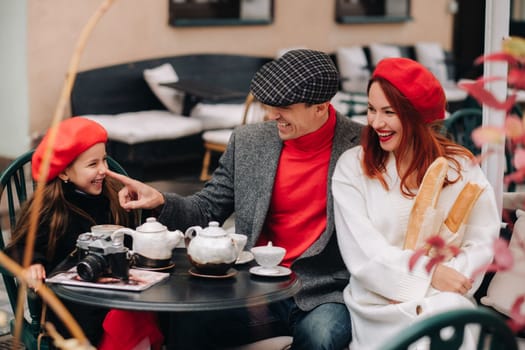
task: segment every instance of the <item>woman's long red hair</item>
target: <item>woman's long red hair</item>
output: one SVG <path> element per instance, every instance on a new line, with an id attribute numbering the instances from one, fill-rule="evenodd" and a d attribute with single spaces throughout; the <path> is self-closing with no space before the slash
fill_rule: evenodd
<path id="1" fill-rule="evenodd" d="M 408 197 L 414 197 L 415 193 L 407 185 L 408 178 L 415 172 L 417 185 L 419 187 L 427 169 L 437 157 L 442 156 L 447 159 L 458 176 L 453 179 L 446 178 L 446 184 L 454 183 L 460 179 L 461 166 L 455 156 L 463 156 L 470 159 L 474 157 L 470 151 L 448 139 L 440 133 L 440 122 L 428 124 L 423 121 L 423 117 L 413 106 L 408 99 L 397 90 L 393 85 L 383 78 L 377 77 L 371 80 L 368 87 L 375 81 L 379 84 L 391 106 L 399 118 L 403 129 L 403 133 L 397 154 L 398 159 L 407 156 L 412 152 L 412 158 L 406 172 L 402 175 L 400 186 L 401 192 Z M 388 188 L 384 175 L 389 154 L 380 147 L 378 135 L 370 125 L 363 129 L 361 142 L 364 152 L 364 156 L 362 165 L 365 173 L 368 177 L 378 179 L 387 190 Z"/>

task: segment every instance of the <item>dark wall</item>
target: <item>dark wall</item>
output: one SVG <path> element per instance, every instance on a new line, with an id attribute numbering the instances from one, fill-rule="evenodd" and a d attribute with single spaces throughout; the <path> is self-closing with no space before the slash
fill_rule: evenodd
<path id="1" fill-rule="evenodd" d="M 457 78 L 468 78 L 473 79 L 478 77 L 483 74 L 482 66 L 474 66 L 473 62 L 478 57 L 483 54 L 484 48 L 485 12 L 486 0 L 458 0 L 458 11 L 454 17 L 453 40 L 453 50 L 457 64 Z"/>

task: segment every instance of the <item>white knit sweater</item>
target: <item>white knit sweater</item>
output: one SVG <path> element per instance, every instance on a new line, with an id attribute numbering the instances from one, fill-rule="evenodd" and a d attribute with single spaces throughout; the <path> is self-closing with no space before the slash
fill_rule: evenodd
<path id="1" fill-rule="evenodd" d="M 440 292 L 430 286 L 431 276 L 424 268 L 429 257 L 423 257 L 411 273 L 408 267 L 413 250 L 402 250 L 410 212 L 415 200 L 404 197 L 401 193 L 394 155 L 388 159 L 386 179 L 390 189 L 386 191 L 378 180 L 372 180 L 364 175 L 361 166 L 362 148 L 359 146 L 345 152 L 338 161 L 332 182 L 337 237 L 342 256 L 351 274 L 350 282 L 344 292 L 345 301 L 351 313 L 353 338 L 352 349 L 377 349 L 390 337 L 419 318 L 446 309 L 473 306 L 472 296 L 481 283 L 482 276 L 478 276 L 466 297 L 456 293 Z M 500 221 L 493 190 L 479 167 L 464 159 L 460 159 L 463 169 L 461 181 L 442 189 L 437 207 L 448 213 L 458 194 L 467 182 L 474 182 L 486 187 L 474 206 L 467 224 L 460 254 L 446 263 L 469 278 L 477 268 L 490 262 L 493 256 L 492 243 L 499 233 Z M 449 177 L 456 178 L 456 174 L 449 169 Z M 424 311 L 419 316 L 416 312 L 416 308 Z M 389 300 L 401 301 L 393 305 Z"/>

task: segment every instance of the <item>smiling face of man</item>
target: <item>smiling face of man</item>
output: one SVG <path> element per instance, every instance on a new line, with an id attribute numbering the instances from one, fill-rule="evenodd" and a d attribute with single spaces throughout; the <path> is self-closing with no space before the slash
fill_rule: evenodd
<path id="1" fill-rule="evenodd" d="M 286 140 L 295 139 L 318 130 L 325 123 L 328 118 L 328 110 L 329 102 L 319 104 L 309 105 L 303 103 L 299 103 L 281 107 L 266 106 L 268 120 L 276 120 L 279 135 L 282 140 Z"/>

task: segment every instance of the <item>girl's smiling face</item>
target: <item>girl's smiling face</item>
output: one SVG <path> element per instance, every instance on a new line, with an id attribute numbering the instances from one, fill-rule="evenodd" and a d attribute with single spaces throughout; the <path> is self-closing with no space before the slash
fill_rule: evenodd
<path id="1" fill-rule="evenodd" d="M 91 195 L 101 195 L 103 182 L 108 168 L 106 150 L 104 143 L 97 143 L 79 155 L 63 172 L 59 174 L 59 178 L 64 181 L 69 181 L 75 185 L 80 190 Z"/>
<path id="2" fill-rule="evenodd" d="M 368 98 L 368 105 L 367 120 L 369 125 L 374 129 L 378 136 L 381 148 L 385 151 L 395 153 L 399 147 L 403 134 L 403 130 L 400 118 L 391 106 L 378 82 L 373 82 L 369 89 Z"/>

